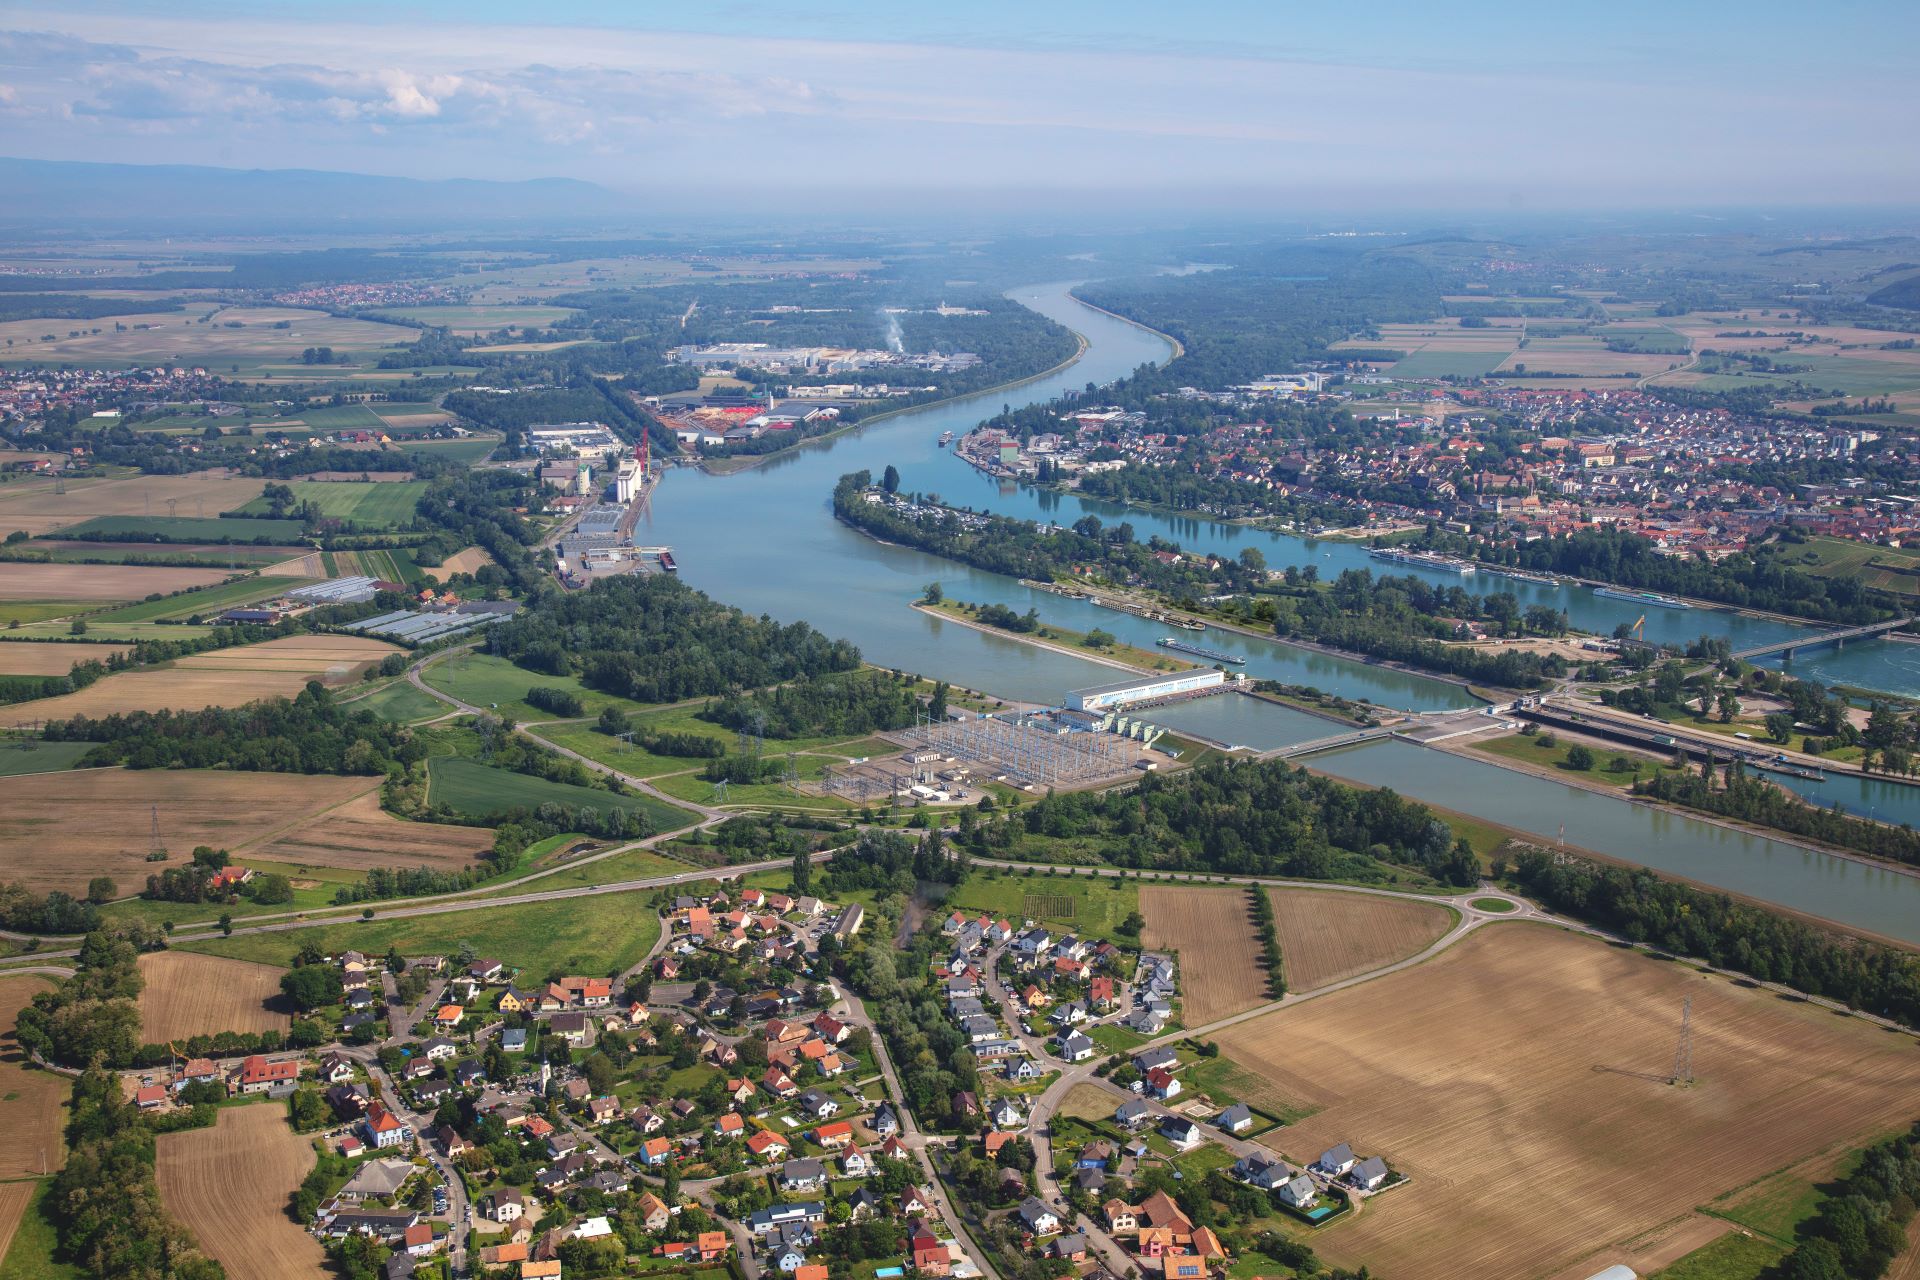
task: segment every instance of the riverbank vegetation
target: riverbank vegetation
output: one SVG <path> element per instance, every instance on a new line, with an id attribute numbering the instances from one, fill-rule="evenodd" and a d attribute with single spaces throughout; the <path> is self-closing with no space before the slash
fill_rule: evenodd
<path id="1" fill-rule="evenodd" d="M 1758 825 L 1908 865 L 1920 865 L 1920 832 L 1845 815 L 1838 810 L 1815 807 L 1770 782 L 1748 774 L 1738 760 L 1727 764 L 1716 779 L 1711 763 L 1703 763 L 1699 771 L 1661 771 L 1634 784 L 1634 795 Z"/>
<path id="2" fill-rule="evenodd" d="M 1907 1026 L 1920 1026 L 1920 955 L 1820 928 L 1762 908 L 1666 879 L 1644 869 L 1609 866 L 1563 853 L 1529 850 L 1520 854 L 1510 866 L 1513 881 L 1549 909 L 1681 956 L 1697 956 L 1713 964 L 1879 1014 Z"/>

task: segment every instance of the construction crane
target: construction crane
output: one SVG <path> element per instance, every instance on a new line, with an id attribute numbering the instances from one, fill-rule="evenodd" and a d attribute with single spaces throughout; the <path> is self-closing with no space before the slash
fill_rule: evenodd
<path id="1" fill-rule="evenodd" d="M 1639 642 L 1644 644 L 1644 623 L 1647 616 L 1643 613 L 1636 620 L 1629 629 L 1629 636 Z"/>

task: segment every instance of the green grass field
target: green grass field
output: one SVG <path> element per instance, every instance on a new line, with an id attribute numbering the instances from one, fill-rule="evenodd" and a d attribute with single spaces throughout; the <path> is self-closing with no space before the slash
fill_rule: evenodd
<path id="1" fill-rule="evenodd" d="M 234 904 L 198 904 L 130 898 L 110 904 L 103 910 L 110 922 L 137 921 L 157 928 L 171 921 L 176 927 L 214 924 L 223 913 L 240 920 L 262 915 L 349 910 L 332 904 L 337 888 L 362 881 L 362 873 L 346 869 L 281 863 L 242 856 L 235 861 L 254 870 L 285 875 L 292 880 L 313 885 L 294 889 L 291 903 L 259 905 L 243 898 Z M 144 887 L 144 881 L 124 881 L 118 887 L 122 893 L 135 893 Z"/>
<path id="2" fill-rule="evenodd" d="M 452 708 L 402 678 L 373 693 L 345 704 L 353 709 L 372 711 L 383 718 L 396 723 L 409 723 L 432 718 L 450 712 Z"/>
<path id="3" fill-rule="evenodd" d="M 19 738 L 0 739 L 0 777 L 55 772 L 71 769 L 94 744 L 83 742 L 48 742 Z"/>
<path id="4" fill-rule="evenodd" d="M 408 454 L 421 454 L 463 465 L 470 465 L 486 458 L 500 442 L 501 436 L 486 435 L 472 438 L 399 442 L 399 446 Z"/>
<path id="5" fill-rule="evenodd" d="M 1485 376 L 1501 365 L 1512 353 L 1509 349 L 1493 350 L 1461 351 L 1417 350 L 1391 366 L 1386 372 L 1396 378 L 1434 378 L 1448 376 Z"/>
<path id="6" fill-rule="evenodd" d="M 981 911 L 1016 922 L 1029 917 L 1046 924 L 1067 926 L 1080 936 L 1115 938 L 1116 926 L 1139 907 L 1136 882 L 1109 877 L 984 874 L 977 871 L 950 896 L 947 905 L 971 911 Z"/>
<path id="7" fill-rule="evenodd" d="M 261 539 L 282 544 L 298 539 L 302 530 L 298 521 L 249 518 L 112 516 L 94 517 L 61 531 L 64 537 L 94 537 L 105 539 L 151 540 L 156 538 L 174 542 L 205 543 L 226 541 L 253 542 Z"/>
<path id="8" fill-rule="evenodd" d="M 459 333 L 483 333 L 506 327 L 547 327 L 576 313 L 572 308 L 536 305 L 501 305 L 497 306 L 425 306 L 385 308 L 376 313 L 415 321 L 422 324 L 447 328 Z"/>
<path id="9" fill-rule="evenodd" d="M 467 651 L 429 665 L 423 673 L 427 684 L 472 705 L 497 710 L 520 722 L 552 719 L 552 713 L 531 707 L 522 700 L 531 687 L 563 689 L 580 695 L 587 715 L 597 715 L 602 708 L 612 703 L 632 712 L 645 711 L 644 705 L 586 689 L 574 677 L 542 674 L 524 669 L 503 658 Z"/>
<path id="10" fill-rule="evenodd" d="M 1786 1254 L 1786 1250 L 1763 1238 L 1731 1232 L 1686 1255 L 1678 1261 L 1656 1273 L 1649 1280 L 1756 1280 L 1770 1273 Z"/>
<path id="11" fill-rule="evenodd" d="M 417 500 L 426 490 L 426 481 L 294 481 L 291 486 L 297 505 L 314 504 L 325 517 L 368 527 L 394 528 L 413 524 Z M 245 515 L 261 516 L 269 509 L 266 498 L 259 498 L 240 509 Z"/>
<path id="12" fill-rule="evenodd" d="M 548 802 L 571 807 L 589 806 L 602 811 L 618 809 L 643 813 L 658 831 L 669 831 L 690 825 L 695 819 L 693 814 L 645 795 L 616 796 L 611 792 L 554 782 L 485 765 L 459 757 L 444 756 L 429 762 L 429 800 L 471 817 L 482 818 L 516 807 L 533 808 Z"/>
<path id="13" fill-rule="evenodd" d="M 75 1265 L 55 1259 L 58 1237 L 54 1225 L 47 1216 L 44 1205 L 52 1181 L 40 1183 L 25 1211 L 0 1266 L 0 1280 L 82 1280 L 88 1273 Z"/>
<path id="14" fill-rule="evenodd" d="M 13 601 L 0 601 L 0 626 L 10 626 L 16 623 L 24 625 L 86 612 L 92 608 L 98 607 L 99 601 L 87 601 L 17 600 Z"/>
<path id="15" fill-rule="evenodd" d="M 1573 770 L 1566 761 L 1573 743 L 1556 738 L 1552 747 L 1544 747 L 1539 743 L 1542 736 L 1513 734 L 1496 738 L 1475 740 L 1470 747 L 1473 751 L 1538 766 L 1549 767 L 1592 782 L 1623 788 L 1629 787 L 1637 776 L 1649 775 L 1670 764 L 1643 754 L 1623 749 L 1589 746 L 1596 762 L 1591 769 Z M 1632 771 L 1614 772 L 1608 767 L 1616 755 L 1641 765 L 1638 775 Z"/>
<path id="16" fill-rule="evenodd" d="M 191 550 L 169 544 L 147 543 L 129 545 L 83 542 L 64 544 L 48 544 L 35 541 L 27 545 L 30 551 L 51 563 L 139 563 L 157 558 L 217 568 L 243 569 L 264 567 L 306 552 L 306 547 L 260 546 L 239 543 L 203 550 Z M 299 531 L 290 526 L 289 537 Z"/>
<path id="17" fill-rule="evenodd" d="M 173 639 L 204 638 L 214 630 L 209 625 L 150 622 L 119 622 L 103 623 L 97 615 L 87 617 L 88 637 L 93 640 L 132 641 L 151 639 Z M 66 621 L 32 623 L 9 629 L 8 634 L 15 637 L 39 640 L 62 640 L 70 638 L 70 623 Z"/>
<path id="18" fill-rule="evenodd" d="M 285 932 L 240 936 L 183 944 L 184 949 L 285 967 L 308 941 L 328 953 L 351 947 L 379 954 L 396 945 L 410 955 L 458 952 L 463 944 L 540 978 L 550 972 L 604 974 L 621 971 L 645 957 L 659 933 L 660 919 L 646 904 L 646 893 L 619 893 L 375 921 L 354 920 Z"/>
<path id="19" fill-rule="evenodd" d="M 169 618 L 182 618 L 212 613 L 279 594 L 310 581 L 304 578 L 256 576 L 236 582 L 221 584 L 155 601 L 144 601 L 88 617 L 90 629 L 96 620 L 103 623 L 140 622 Z"/>

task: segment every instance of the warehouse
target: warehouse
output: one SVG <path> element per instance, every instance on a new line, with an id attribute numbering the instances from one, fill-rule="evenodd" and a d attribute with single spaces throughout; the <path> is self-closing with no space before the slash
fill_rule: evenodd
<path id="1" fill-rule="evenodd" d="M 1120 708 L 1133 703 L 1214 688 L 1224 684 L 1227 676 L 1219 669 L 1198 669 L 1166 675 L 1151 676 L 1071 691 L 1067 696 L 1066 707 L 1078 711 L 1096 711 Z"/>

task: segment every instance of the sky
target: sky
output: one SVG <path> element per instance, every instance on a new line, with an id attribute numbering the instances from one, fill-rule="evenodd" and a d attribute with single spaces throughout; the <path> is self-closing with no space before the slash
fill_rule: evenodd
<path id="1" fill-rule="evenodd" d="M 1920 2 L 1845 0 L 1791 7 L 1776 0 L 1323 4 L 1022 0 L 677 4 L 617 0 L 341 0 L 65 0 L 60 5 L 0 3 L 0 153 L 27 158 L 340 170 L 415 177 L 582 178 L 627 192 L 672 191 L 725 204 L 748 192 L 807 200 L 1094 198 L 1179 206 L 1589 208 L 1920 203 Z"/>

